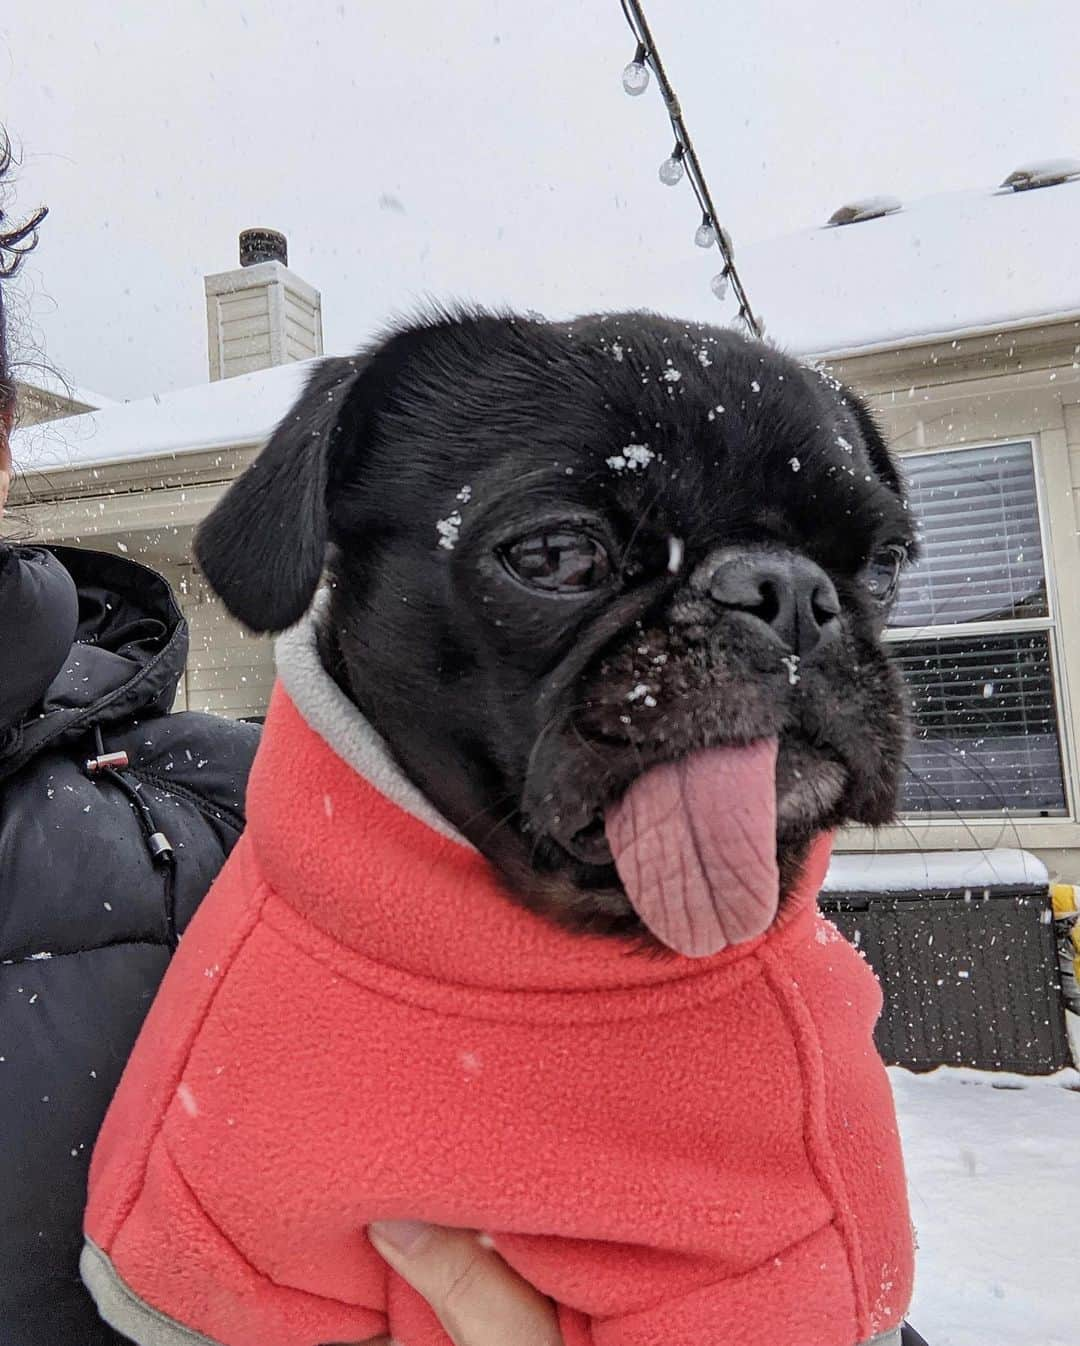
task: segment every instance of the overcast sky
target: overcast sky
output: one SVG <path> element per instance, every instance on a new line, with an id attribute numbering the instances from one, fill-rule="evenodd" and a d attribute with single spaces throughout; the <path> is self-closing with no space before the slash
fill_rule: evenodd
<path id="1" fill-rule="evenodd" d="M 688 187 L 663 188 L 655 175 L 672 142 L 656 87 L 637 100 L 623 94 L 619 76 L 634 47 L 617 0 L 349 0 L 185 1 L 173 7 L 125 0 L 8 0 L 0 17 L 0 114 L 23 156 L 12 210 L 51 206 L 40 249 L 20 281 L 22 336 L 74 382 L 120 398 L 202 382 L 207 376 L 202 275 L 235 265 L 237 232 L 253 224 L 285 231 L 294 269 L 322 291 L 327 350 L 348 350 L 421 297 L 468 298 L 561 315 L 603 307 L 675 307 L 675 294 L 700 293 L 705 311 L 714 261 L 693 247 L 696 210 Z M 822 223 L 846 199 L 885 191 L 909 199 L 959 188 L 994 185 L 1025 159 L 1080 154 L 1077 0 L 786 0 L 647 0 L 647 9 L 723 217 L 738 245 Z"/>

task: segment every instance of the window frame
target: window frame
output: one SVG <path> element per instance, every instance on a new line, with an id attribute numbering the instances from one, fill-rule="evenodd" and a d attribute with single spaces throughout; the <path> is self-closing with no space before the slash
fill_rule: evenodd
<path id="1" fill-rule="evenodd" d="M 1044 470 L 1044 457 L 1040 434 L 1028 432 L 999 438 L 941 445 L 925 444 L 898 453 L 902 471 L 908 460 L 948 453 L 969 453 L 1024 444 L 1030 448 L 1034 481 L 1038 531 L 1046 580 L 1047 616 L 951 623 L 913 627 L 887 627 L 882 638 L 887 647 L 922 639 L 949 639 L 1030 632 L 1047 632 L 1054 707 L 1057 721 L 1066 813 L 1048 816 L 1016 812 L 998 815 L 919 811 L 897 813 L 897 824 L 902 827 L 1000 827 L 1020 840 L 1024 826 L 1075 826 L 1078 821 L 1077 763 L 1074 754 L 1073 727 L 1063 646 L 1057 579 L 1057 565 Z"/>

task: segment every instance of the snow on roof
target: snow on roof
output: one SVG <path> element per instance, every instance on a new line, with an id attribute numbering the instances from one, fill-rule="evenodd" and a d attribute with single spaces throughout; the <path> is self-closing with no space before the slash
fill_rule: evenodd
<path id="1" fill-rule="evenodd" d="M 48 395 L 68 400 L 93 409 L 100 409 L 116 405 L 118 400 L 73 382 L 55 370 L 39 365 L 29 366 L 24 363 L 17 366 L 15 371 L 17 383 Z"/>
<path id="2" fill-rule="evenodd" d="M 94 409 L 102 409 L 120 404 L 119 400 L 100 393 L 81 384 L 68 384 L 68 395 L 73 401 Z"/>
<path id="3" fill-rule="evenodd" d="M 839 226 L 814 228 L 740 249 L 736 260 L 755 310 L 765 318 L 770 340 L 798 355 L 829 355 L 898 345 L 1080 315 L 1080 180 L 1023 192 L 997 189 L 951 193 L 905 205 L 898 212 Z M 22 470 L 50 470 L 261 443 L 292 404 L 310 362 L 300 362 L 134 402 L 110 405 L 98 412 L 22 429 L 13 438 L 13 449 Z M 683 258 L 659 263 L 641 289 L 641 304 L 689 318 L 715 322 L 734 319 L 734 312 L 710 298 L 706 272 L 691 275 Z"/>
<path id="4" fill-rule="evenodd" d="M 99 411 L 18 429 L 10 441 L 16 465 L 25 472 L 99 466 L 109 463 L 262 443 L 293 404 L 313 361 L 302 361 L 132 402 L 117 404 Z"/>
<path id="5" fill-rule="evenodd" d="M 1048 868 L 1036 857 L 1020 849 L 987 849 L 975 851 L 938 852 L 906 852 L 863 854 L 836 854 L 832 858 L 823 887 L 825 892 L 893 892 L 957 890 L 981 891 L 986 888 L 1049 884 Z"/>
<path id="6" fill-rule="evenodd" d="M 1038 319 L 1080 315 L 1080 180 L 1023 192 L 995 189 L 950 193 L 906 204 L 899 212 L 844 225 L 819 227 L 745 247 L 735 259 L 755 310 L 763 316 L 770 339 L 796 354 L 841 353 L 1016 325 Z"/>

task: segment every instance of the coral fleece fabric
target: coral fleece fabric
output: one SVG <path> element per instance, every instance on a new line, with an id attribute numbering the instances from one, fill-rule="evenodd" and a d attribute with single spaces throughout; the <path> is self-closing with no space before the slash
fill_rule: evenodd
<path id="1" fill-rule="evenodd" d="M 870 968 L 815 910 L 829 843 L 815 846 L 800 889 L 766 936 L 702 960 L 641 954 L 620 943 L 569 934 L 515 906 L 479 853 L 430 827 L 357 774 L 305 720 L 279 683 L 249 785 L 248 829 L 184 937 L 113 1102 L 93 1158 L 86 1232 L 133 1296 L 223 1346 L 315 1346 L 390 1333 L 406 1346 L 450 1346 L 429 1308 L 373 1251 L 364 1229 L 374 1219 L 413 1218 L 488 1231 L 507 1260 L 558 1303 L 566 1346 L 851 1346 L 899 1326 L 912 1290 L 912 1242 L 892 1096 L 871 1036 L 881 996 Z"/>

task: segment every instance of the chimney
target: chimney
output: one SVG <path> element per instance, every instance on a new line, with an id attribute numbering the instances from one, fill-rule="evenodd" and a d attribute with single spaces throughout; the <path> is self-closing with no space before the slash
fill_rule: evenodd
<path id="1" fill-rule="evenodd" d="M 214 381 L 323 354 L 321 295 L 287 267 L 287 241 L 283 235 L 271 229 L 244 229 L 239 238 L 239 269 L 205 277 L 210 380 Z"/>

